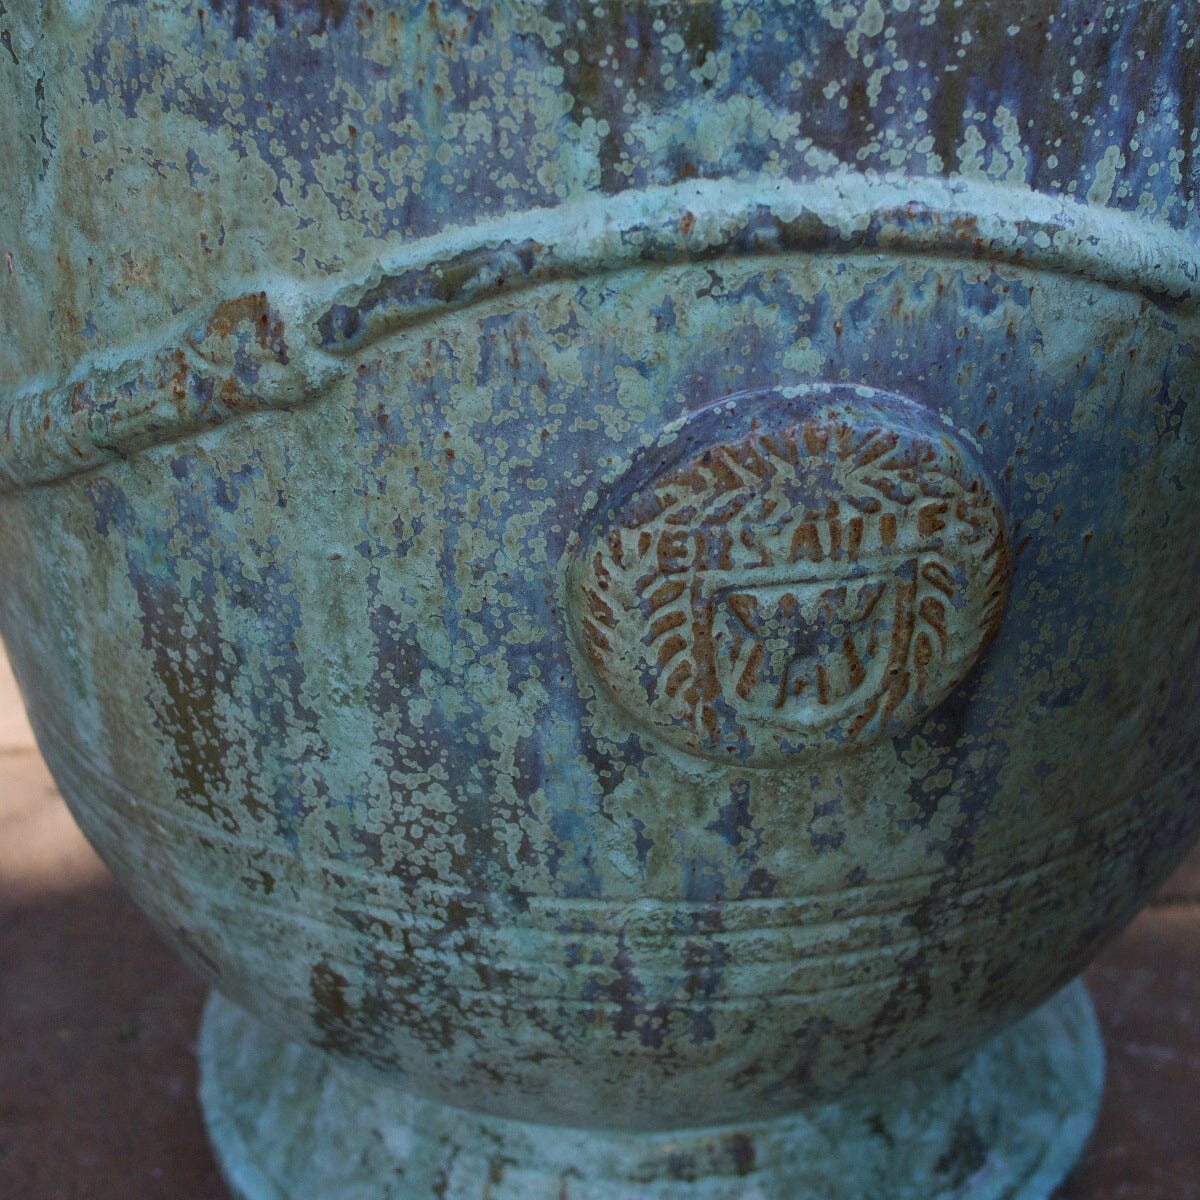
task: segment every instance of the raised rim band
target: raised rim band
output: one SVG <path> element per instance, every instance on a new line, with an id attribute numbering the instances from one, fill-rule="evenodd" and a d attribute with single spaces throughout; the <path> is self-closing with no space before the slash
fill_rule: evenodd
<path id="1" fill-rule="evenodd" d="M 50 484 L 252 413 L 292 409 L 313 403 L 345 368 L 344 360 L 384 338 L 466 306 L 537 286 L 645 266 L 829 252 L 928 255 L 1073 275 L 1144 296 L 1160 305 L 1190 309 L 1200 300 L 1200 238 L 1123 212 L 1013 186 L 967 180 L 877 176 L 847 172 L 804 183 L 786 180 L 696 181 L 581 200 L 451 231 L 389 250 L 353 282 L 310 285 L 286 278 L 243 280 L 230 299 L 181 323 L 147 345 L 87 356 L 62 383 L 33 382 L 0 400 L 0 495 Z"/>

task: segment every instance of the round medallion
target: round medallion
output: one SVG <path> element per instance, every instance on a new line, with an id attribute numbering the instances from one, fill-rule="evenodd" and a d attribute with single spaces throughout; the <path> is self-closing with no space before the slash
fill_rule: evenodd
<path id="1" fill-rule="evenodd" d="M 966 674 L 999 625 L 1011 566 L 1004 516 L 995 491 L 964 442 L 927 409 L 893 394 L 863 387 L 811 385 L 739 395 L 694 414 L 643 453 L 589 517 L 568 572 L 570 621 L 577 645 L 618 707 L 669 744 L 703 756 L 750 765 L 772 765 L 898 735 L 937 705 Z"/>

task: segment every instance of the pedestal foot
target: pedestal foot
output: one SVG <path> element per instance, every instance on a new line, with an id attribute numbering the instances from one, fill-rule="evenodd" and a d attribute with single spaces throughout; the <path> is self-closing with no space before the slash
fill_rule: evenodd
<path id="1" fill-rule="evenodd" d="M 1046 1200 L 1078 1158 L 1093 1126 L 1102 1085 L 1103 1054 L 1091 1002 L 1077 981 L 1040 1009 L 984 1047 L 958 1072 L 931 1072 L 905 1081 L 887 1094 L 830 1104 L 765 1123 L 649 1134 L 560 1128 L 500 1120 L 423 1101 L 341 1068 L 319 1052 L 285 1040 L 215 993 L 207 1006 L 200 1040 L 201 1102 L 219 1164 L 236 1200 Z"/>

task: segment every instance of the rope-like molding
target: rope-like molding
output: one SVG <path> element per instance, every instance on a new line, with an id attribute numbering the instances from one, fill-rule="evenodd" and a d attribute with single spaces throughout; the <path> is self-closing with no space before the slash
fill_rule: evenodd
<path id="1" fill-rule="evenodd" d="M 0 495 L 59 481 L 125 458 L 149 446 L 174 441 L 250 413 L 298 407 L 315 399 L 338 364 L 323 367 L 305 345 L 291 346 L 287 337 L 296 324 L 287 322 L 264 290 L 224 301 L 203 321 L 164 343 L 111 361 L 84 362 L 71 380 L 59 386 L 27 391 L 0 402 Z"/>
<path id="2" fill-rule="evenodd" d="M 651 264 L 701 262 L 730 257 L 863 252 L 916 254 L 994 262 L 1076 276 L 1144 295 L 1160 304 L 1190 307 L 1200 298 L 1200 244 L 1195 236 L 1115 210 L 1090 206 L 1016 187 L 964 180 L 874 177 L 849 172 L 812 182 L 696 180 L 670 187 L 594 197 L 549 209 L 533 210 L 404 245 L 382 257 L 358 282 L 328 286 L 254 282 L 182 331 L 136 353 L 85 360 L 62 385 L 26 388 L 0 401 L 0 494 L 51 483 L 253 412 L 289 409 L 313 402 L 345 367 L 343 358 L 398 332 L 477 302 L 531 287 Z"/>
<path id="3" fill-rule="evenodd" d="M 880 179 L 849 173 L 809 183 L 708 181 L 604 197 L 459 231 L 451 237 L 428 240 L 379 263 L 369 279 L 346 289 L 316 321 L 322 349 L 350 354 L 383 337 L 468 304 L 532 286 L 650 264 L 701 262 L 720 258 L 828 252 L 899 252 L 998 262 L 1083 277 L 1169 303 L 1190 303 L 1200 298 L 1200 245 L 1193 236 L 1110 209 L 1092 207 L 1016 187 L 933 179 Z"/>

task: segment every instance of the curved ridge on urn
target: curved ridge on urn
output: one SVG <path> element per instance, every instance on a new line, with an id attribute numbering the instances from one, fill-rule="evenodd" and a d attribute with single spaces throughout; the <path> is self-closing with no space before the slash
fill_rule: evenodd
<path id="1" fill-rule="evenodd" d="M 536 286 L 652 264 L 663 265 L 738 257 L 837 252 L 900 252 L 999 262 L 1086 278 L 1146 295 L 1159 302 L 1190 304 L 1200 297 L 1200 244 L 1184 233 L 1119 212 L 1015 187 L 913 176 L 882 177 L 847 171 L 812 182 L 706 180 L 597 197 L 456 230 L 382 257 L 367 278 L 345 288 L 315 322 L 318 344 L 332 353 L 351 354 L 396 332 L 468 305 Z"/>
<path id="2" fill-rule="evenodd" d="M 844 172 L 813 182 L 707 180 L 605 196 L 527 212 L 425 238 L 379 258 L 369 274 L 352 285 L 310 287 L 285 280 L 224 299 L 202 317 L 140 352 L 125 350 L 79 364 L 64 383 L 25 387 L 0 402 L 0 494 L 55 482 L 251 413 L 292 408 L 313 402 L 340 369 L 339 361 L 423 321 L 525 289 L 627 269 L 743 257 L 775 257 L 821 253 L 900 253 L 1001 262 L 1028 269 L 1080 276 L 1147 296 L 1156 303 L 1192 306 L 1200 296 L 1200 245 L 1187 234 L 1119 212 L 1022 189 L 968 181 Z"/>

